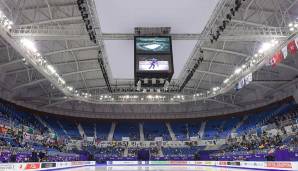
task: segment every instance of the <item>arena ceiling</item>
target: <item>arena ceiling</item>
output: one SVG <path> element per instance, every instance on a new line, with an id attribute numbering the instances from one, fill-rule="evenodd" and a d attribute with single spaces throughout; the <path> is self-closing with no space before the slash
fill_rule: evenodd
<path id="1" fill-rule="evenodd" d="M 222 85 L 224 80 L 234 73 L 234 70 L 249 61 L 258 51 L 262 43 L 274 39 L 283 45 L 291 35 L 288 27 L 288 23 L 298 18 L 298 0 L 248 0 L 242 1 L 242 5 L 218 40 L 214 44 L 210 42 L 210 31 L 216 29 L 224 19 L 234 4 L 234 0 L 188 0 L 184 1 L 172 0 L 157 1 L 133 0 L 120 1 L 114 0 L 104 0 L 88 1 L 93 12 L 92 19 L 96 29 L 98 43 L 94 44 L 90 41 L 83 21 L 76 0 L 0 0 L 0 9 L 13 23 L 12 30 L 8 33 L 1 30 L 0 45 L 1 97 L 15 103 L 35 109 L 54 113 L 89 117 L 112 118 L 177 118 L 200 117 L 240 111 L 261 106 L 290 95 L 296 89 L 298 69 L 297 64 L 297 58 L 288 58 L 275 67 L 261 65 L 253 70 L 253 81 L 237 92 L 232 85 L 224 88 L 217 94 L 204 97 L 195 97 L 200 94 Z M 170 91 L 157 94 L 166 98 L 146 100 L 149 93 L 137 92 L 133 79 L 133 43 L 134 27 L 171 27 L 171 32 L 173 43 L 175 74 L 169 86 Z M 62 78 L 75 89 L 99 98 L 92 101 L 71 96 L 60 89 L 56 82 L 46 75 L 42 70 L 26 60 L 28 56 L 19 46 L 17 42 L 23 38 L 27 38 L 34 41 L 36 48 L 47 61 L 52 64 Z M 186 78 L 198 57 L 198 52 L 201 48 L 204 52 L 204 60 L 199 66 L 192 77 L 181 92 L 177 91 Z M 113 93 L 109 92 L 103 73 L 98 61 L 100 49 L 105 68 Z M 117 96 L 139 96 L 135 99 L 113 100 Z M 98 100 L 103 96 L 112 97 L 107 100 Z M 185 98 L 171 100 L 179 96 Z"/>

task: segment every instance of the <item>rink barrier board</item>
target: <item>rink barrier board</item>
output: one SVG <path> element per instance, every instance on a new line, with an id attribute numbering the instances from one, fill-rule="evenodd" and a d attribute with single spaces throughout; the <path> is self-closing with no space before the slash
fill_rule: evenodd
<path id="1" fill-rule="evenodd" d="M 60 169 L 77 167 L 88 166 L 95 166 L 96 162 L 94 161 L 73 161 L 71 162 L 37 162 L 19 163 L 0 163 L 0 170 L 3 171 L 24 171 L 28 170 L 32 171 L 39 170 L 45 170 Z"/>
<path id="2" fill-rule="evenodd" d="M 207 166 L 227 167 L 240 168 L 254 169 L 269 170 L 298 170 L 298 162 L 294 162 L 280 161 L 281 162 L 275 161 L 270 162 L 264 161 L 214 161 L 107 161 L 107 165 L 109 166 L 118 165 L 116 166 L 127 165 L 131 166 L 136 165 L 180 165 Z"/>

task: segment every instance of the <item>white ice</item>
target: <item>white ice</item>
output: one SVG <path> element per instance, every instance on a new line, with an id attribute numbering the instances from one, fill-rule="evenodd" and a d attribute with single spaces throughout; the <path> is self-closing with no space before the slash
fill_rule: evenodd
<path id="1" fill-rule="evenodd" d="M 217 167 L 197 166 L 93 166 L 91 167 L 84 167 L 68 169 L 64 169 L 63 171 L 252 171 L 252 169 L 243 169 L 231 168 Z"/>

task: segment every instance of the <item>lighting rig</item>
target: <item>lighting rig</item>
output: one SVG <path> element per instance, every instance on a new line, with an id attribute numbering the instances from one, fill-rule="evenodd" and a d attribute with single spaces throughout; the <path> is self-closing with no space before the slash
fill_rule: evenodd
<path id="1" fill-rule="evenodd" d="M 289 25 L 289 30 L 292 32 L 297 32 L 298 30 L 298 21 L 296 21 L 289 23 L 288 27 Z"/>
<path id="2" fill-rule="evenodd" d="M 6 17 L 2 11 L 0 11 L 0 23 L 3 29 L 4 29 L 9 32 L 11 31 L 13 24 L 13 22 Z"/>
<path id="3" fill-rule="evenodd" d="M 204 54 L 203 50 L 200 50 L 199 58 L 196 61 L 195 59 L 195 63 L 192 68 L 188 70 L 188 74 L 183 82 L 179 88 L 179 92 L 181 92 L 189 81 L 190 81 L 197 69 L 203 61 L 204 59 Z"/>
<path id="4" fill-rule="evenodd" d="M 227 24 L 231 22 L 232 18 L 236 15 L 236 11 L 237 13 L 242 5 L 242 1 L 246 1 L 244 0 L 235 0 L 234 6 L 231 8 L 230 9 L 228 13 L 227 13 L 225 17 L 227 18 L 223 20 L 221 25 L 219 26 L 218 27 L 214 33 L 211 29 L 210 34 L 210 40 L 211 44 L 212 44 L 217 41 L 226 28 Z"/>
<path id="5" fill-rule="evenodd" d="M 81 13 L 82 18 L 85 24 L 86 28 L 87 31 L 90 39 L 94 44 L 97 44 L 96 34 L 95 27 L 94 29 L 95 24 L 93 22 L 92 18 L 92 14 L 91 10 L 89 6 L 88 0 L 77 0 L 77 2 L 78 8 Z"/>
<path id="6" fill-rule="evenodd" d="M 259 68 L 263 66 L 267 59 L 269 59 L 274 51 L 280 48 L 281 43 L 275 40 L 263 43 L 257 53 L 240 66 L 235 68 L 234 73 L 224 80 L 220 86 L 214 87 L 203 93 L 193 94 L 192 96 L 175 93 L 171 94 L 160 92 L 155 93 L 150 91 L 150 94 L 144 94 L 140 93 L 139 95 L 127 93 L 125 97 L 123 94 L 101 94 L 97 95 L 77 90 L 67 83 L 58 72 L 53 65 L 50 64 L 38 51 L 33 41 L 26 39 L 14 40 L 9 38 L 9 32 L 13 24 L 0 10 L 0 32 L 3 37 L 4 38 L 15 47 L 19 46 L 23 53 L 25 60 L 35 67 L 39 71 L 48 79 L 69 98 L 92 103 L 123 103 L 127 102 L 142 103 L 159 103 L 171 101 L 171 102 L 176 103 L 200 100 L 211 98 L 228 91 L 233 87 L 235 83 L 245 76 L 255 71 Z M 184 85 L 184 87 L 204 59 L 203 55 L 203 51 L 200 51 L 200 56 L 190 71 L 190 75 L 191 75 Z M 297 23 L 293 22 L 292 24 L 289 24 L 290 30 L 297 31 Z M 298 36 L 293 34 L 287 41 L 294 39 Z M 102 60 L 98 61 L 104 66 Z M 235 12 L 240 7 L 235 8 Z M 98 54 L 102 54 L 100 50 Z"/>
<path id="7" fill-rule="evenodd" d="M 98 54 L 98 60 L 102 73 L 104 79 L 107 86 L 109 92 L 113 92 L 112 88 L 111 87 L 108 75 L 105 68 L 104 62 L 103 60 L 101 51 L 99 51 Z"/>
<path id="8" fill-rule="evenodd" d="M 77 0 L 77 2 L 78 8 L 81 13 L 82 18 L 85 24 L 90 40 L 95 44 L 97 44 L 98 43 L 96 35 L 95 24 L 92 18 L 92 14 L 93 14 L 92 10 L 90 7 L 90 5 L 89 0 Z M 108 92 L 112 92 L 112 90 L 109 79 L 104 62 L 103 58 L 102 57 L 102 52 L 100 49 L 98 52 L 98 60 L 103 76 L 103 77 L 108 88 Z"/>

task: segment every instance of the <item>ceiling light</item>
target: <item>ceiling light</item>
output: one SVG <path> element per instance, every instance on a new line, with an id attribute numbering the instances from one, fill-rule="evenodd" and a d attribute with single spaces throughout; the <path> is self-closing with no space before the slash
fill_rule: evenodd
<path id="1" fill-rule="evenodd" d="M 288 27 L 289 25 L 289 27 L 293 27 L 294 24 L 293 23 L 289 23 Z"/>
<path id="2" fill-rule="evenodd" d="M 213 89 L 211 90 L 216 91 L 220 89 L 221 88 L 217 87 L 213 87 Z"/>
<path id="3" fill-rule="evenodd" d="M 37 51 L 37 50 L 33 41 L 32 41 L 28 39 L 25 38 L 21 39 L 21 41 L 22 45 L 28 49 L 29 50 L 36 53 Z"/>
<path id="4" fill-rule="evenodd" d="M 241 68 L 236 68 L 234 72 L 235 74 L 239 74 L 242 70 Z"/>
<path id="5" fill-rule="evenodd" d="M 257 52 L 262 53 L 263 53 L 268 50 L 272 47 L 272 44 L 268 42 L 264 42 L 266 43 L 263 43 L 259 51 Z"/>
<path id="6" fill-rule="evenodd" d="M 228 79 L 226 79 L 222 82 L 225 84 L 230 80 Z"/>
<path id="7" fill-rule="evenodd" d="M 274 39 L 272 40 L 271 41 L 272 45 L 277 45 L 278 43 L 278 41 Z"/>
<path id="8" fill-rule="evenodd" d="M 73 91 L 73 87 L 69 86 L 67 87 L 69 91 Z"/>
<path id="9" fill-rule="evenodd" d="M 47 68 L 51 73 L 52 74 L 56 73 L 56 71 L 52 65 L 47 65 Z"/>

